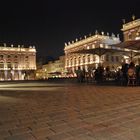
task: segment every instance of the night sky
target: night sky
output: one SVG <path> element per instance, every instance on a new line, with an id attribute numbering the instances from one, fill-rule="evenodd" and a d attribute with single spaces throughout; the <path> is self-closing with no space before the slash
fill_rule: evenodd
<path id="1" fill-rule="evenodd" d="M 98 1 L 90 0 L 43 0 L 45 1 L 37 0 L 39 1 L 31 0 L 20 0 L 16 1 L 12 0 L 4 0 L 0 4 L 0 43 L 14 44 L 19 45 L 17 44 L 23 45 L 21 44 L 30 45 L 35 45 L 37 50 L 37 56 L 51 56 L 56 58 L 64 53 L 63 48 L 64 50 L 64 43 L 70 41 L 74 40 L 77 38 L 84 37 L 84 35 L 94 34 L 96 30 L 101 31 L 118 34 L 122 34 L 120 30 L 122 26 L 122 19 L 126 19 L 126 22 L 131 21 L 133 13 L 137 18 L 140 18 L 140 0 L 96 0 Z"/>

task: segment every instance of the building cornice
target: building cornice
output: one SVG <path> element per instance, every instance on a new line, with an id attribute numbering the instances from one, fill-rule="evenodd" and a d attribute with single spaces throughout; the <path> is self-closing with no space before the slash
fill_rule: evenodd
<path id="1" fill-rule="evenodd" d="M 112 43 L 110 44 L 115 44 L 117 43 L 115 42 L 120 43 L 120 41 L 119 37 L 112 36 L 110 37 L 111 36 L 99 35 L 95 35 L 91 36 L 82 40 L 78 41 L 74 43 L 71 43 L 71 45 L 69 41 L 68 46 L 66 43 L 65 46 L 64 51 L 65 51 L 76 48 L 76 47 L 85 45 L 99 40 L 100 41 L 103 43 L 105 43 L 109 44 L 110 41 Z"/>
<path id="2" fill-rule="evenodd" d="M 10 46 L 12 47 L 4 46 L 0 46 L 0 51 L 10 52 L 8 51 L 13 52 L 32 52 L 36 53 L 36 51 L 35 47 L 30 46 L 29 48 L 20 47 L 16 47 Z"/>
<path id="3" fill-rule="evenodd" d="M 132 21 L 125 24 L 123 24 L 123 28 L 120 30 L 124 31 L 131 30 L 129 29 L 135 28 L 139 26 L 140 26 L 140 19 L 138 19 L 133 21 Z"/>

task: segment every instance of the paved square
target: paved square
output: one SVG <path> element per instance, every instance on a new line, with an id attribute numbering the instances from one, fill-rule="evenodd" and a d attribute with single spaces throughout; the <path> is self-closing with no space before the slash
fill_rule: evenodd
<path id="1" fill-rule="evenodd" d="M 0 84 L 0 140 L 140 140 L 140 87 L 130 87 L 108 86 L 97 86 L 92 84 L 64 83 L 32 82 L 34 83 L 28 82 L 29 83 L 21 82 L 5 82 Z"/>

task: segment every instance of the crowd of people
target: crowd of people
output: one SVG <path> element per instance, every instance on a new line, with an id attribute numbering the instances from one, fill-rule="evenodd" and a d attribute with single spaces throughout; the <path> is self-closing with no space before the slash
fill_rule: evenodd
<path id="1" fill-rule="evenodd" d="M 94 68 L 89 68 L 88 70 L 82 69 L 81 71 L 80 67 L 75 71 L 77 76 L 77 79 L 79 83 L 86 82 L 92 82 L 101 83 L 105 81 L 116 81 L 116 84 L 123 85 L 140 85 L 140 65 L 135 65 L 132 61 L 130 64 L 124 63 L 126 64 L 122 64 L 122 67 L 117 69 L 118 70 L 112 69 L 110 69 L 109 66 L 105 68 L 106 67 L 100 66 L 96 69 Z"/>
<path id="2" fill-rule="evenodd" d="M 140 65 L 136 65 L 135 67 L 135 65 L 132 61 L 130 64 L 124 63 L 126 64 L 123 64 L 121 69 L 119 69 L 119 71 L 117 73 L 117 78 L 118 82 L 122 85 L 140 85 Z"/>

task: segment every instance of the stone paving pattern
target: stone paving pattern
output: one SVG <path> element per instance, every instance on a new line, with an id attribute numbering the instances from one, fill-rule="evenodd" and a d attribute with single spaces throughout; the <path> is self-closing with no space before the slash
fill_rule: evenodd
<path id="1" fill-rule="evenodd" d="M 97 86 L 90 84 L 69 84 L 71 83 L 63 84 L 50 84 L 45 83 L 44 86 L 37 87 L 37 86 L 31 83 L 32 87 L 26 85 L 26 89 L 23 88 L 18 84 L 12 87 L 13 88 L 8 87 L 4 89 L 0 88 L 0 140 L 140 140 L 140 87 L 130 87 L 108 86 Z"/>

